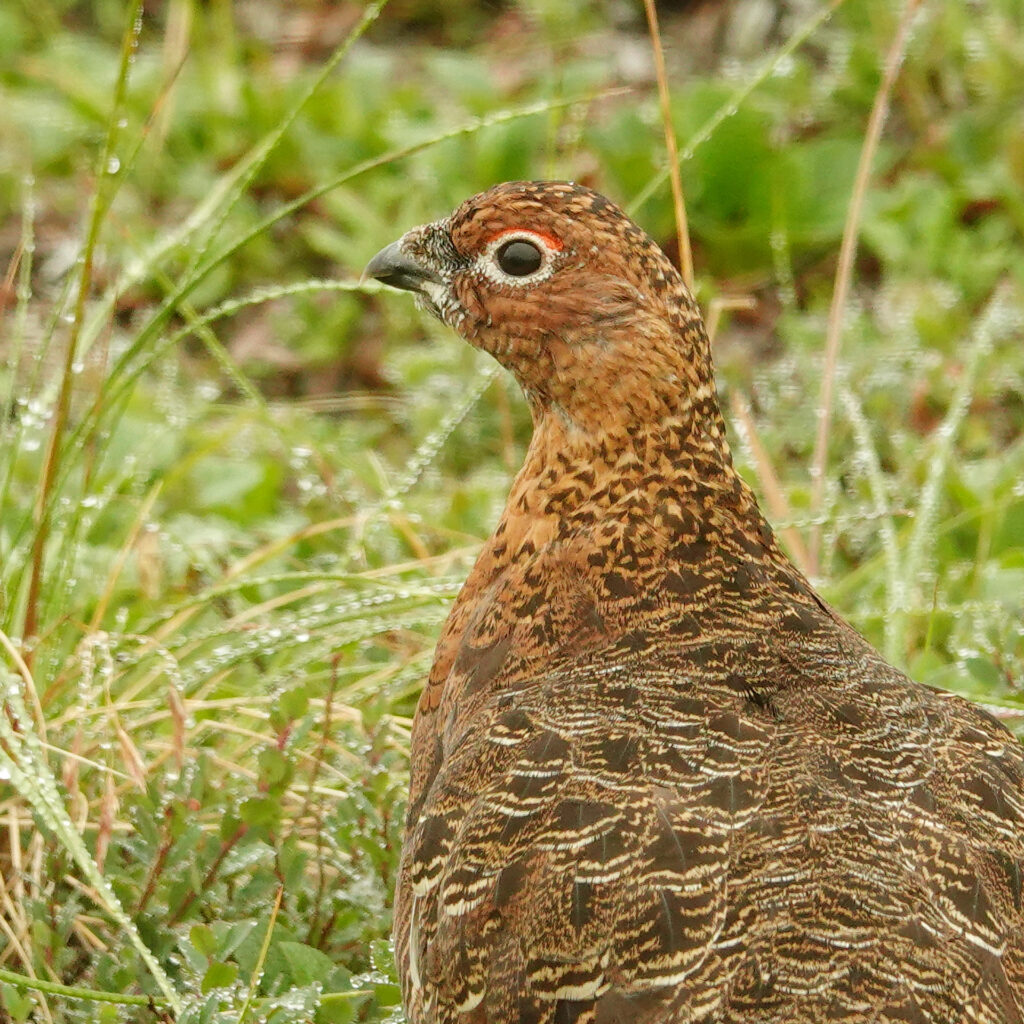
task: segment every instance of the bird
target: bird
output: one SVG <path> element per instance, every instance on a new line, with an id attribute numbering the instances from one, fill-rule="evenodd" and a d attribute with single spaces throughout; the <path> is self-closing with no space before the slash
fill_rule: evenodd
<path id="1" fill-rule="evenodd" d="M 715 386 L 710 345 L 699 308 L 673 264 L 652 239 L 611 200 L 572 181 L 502 183 L 463 202 L 449 217 L 411 230 L 372 257 L 364 276 L 414 293 L 422 307 L 511 372 L 529 403 L 534 432 L 503 513 L 450 610 L 415 714 L 411 740 L 409 802 L 395 899 L 394 942 L 404 1009 L 411 1024 L 862 1024 L 1022 1024 L 1024 1020 L 1024 746 L 988 712 L 956 695 L 915 683 L 890 664 L 825 602 L 781 549 L 752 491 L 734 468 Z"/>

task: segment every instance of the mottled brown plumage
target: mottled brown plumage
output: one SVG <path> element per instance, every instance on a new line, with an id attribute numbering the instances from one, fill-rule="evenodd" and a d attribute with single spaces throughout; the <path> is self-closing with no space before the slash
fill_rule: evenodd
<path id="1" fill-rule="evenodd" d="M 821 600 L 780 550 L 751 493 L 732 468 L 700 312 L 667 258 L 616 206 L 585 188 L 566 183 L 510 183 L 469 199 L 449 219 L 414 230 L 373 259 L 367 273 L 418 292 L 429 309 L 515 373 L 532 407 L 535 435 L 501 518 L 447 620 L 413 728 L 411 800 L 396 905 L 395 939 L 405 1005 L 412 1024 L 606 1024 L 859 1022 L 933 1024 L 1024 1022 L 1024 752 L 1004 727 L 965 700 L 915 684 L 891 667 Z"/>

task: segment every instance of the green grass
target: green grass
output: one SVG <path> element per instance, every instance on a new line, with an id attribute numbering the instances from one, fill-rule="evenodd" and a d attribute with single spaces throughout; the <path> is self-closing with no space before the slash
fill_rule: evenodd
<path id="1" fill-rule="evenodd" d="M 498 179 L 578 177 L 619 199 L 668 248 L 676 234 L 642 8 L 532 0 L 515 6 L 394 4 L 357 9 L 168 1 L 135 27 L 122 3 L 52 0 L 0 9 L 0 355 L 0 660 L 7 711 L 0 732 L 0 1015 L 15 1021 L 378 1021 L 397 1013 L 398 995 L 387 940 L 405 791 L 409 721 L 447 605 L 496 519 L 529 434 L 528 415 L 510 380 L 403 299 L 357 279 L 377 248 Z M 722 315 L 714 343 L 725 404 L 751 410 L 734 439 L 741 470 L 779 505 L 775 519 L 801 547 L 821 530 L 821 589 L 854 624 L 920 681 L 965 692 L 1018 725 L 1024 717 L 1024 147 L 1024 18 L 1014 0 L 925 6 L 917 18 L 868 183 L 842 338 L 821 509 L 814 507 L 811 471 L 828 307 L 861 144 L 900 12 L 881 0 L 846 0 L 830 18 L 768 24 L 725 17 L 714 46 L 700 41 L 709 23 L 661 13 L 700 297 L 706 308 L 744 297 L 749 308 Z"/>

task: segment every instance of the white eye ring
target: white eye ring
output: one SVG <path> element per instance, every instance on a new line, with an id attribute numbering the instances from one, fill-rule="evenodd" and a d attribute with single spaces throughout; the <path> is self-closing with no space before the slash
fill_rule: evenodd
<path id="1" fill-rule="evenodd" d="M 524 229 L 513 229 L 501 233 L 489 241 L 486 247 L 477 259 L 476 264 L 478 271 L 494 283 L 517 287 L 532 286 L 550 277 L 554 270 L 562 250 L 550 236 Z M 500 267 L 497 254 L 511 244 L 518 241 L 527 243 L 539 252 L 541 260 L 537 270 L 521 275 L 509 274 Z"/>

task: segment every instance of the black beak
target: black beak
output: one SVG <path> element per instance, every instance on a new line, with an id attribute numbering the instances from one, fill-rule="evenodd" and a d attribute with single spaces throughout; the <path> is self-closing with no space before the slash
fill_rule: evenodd
<path id="1" fill-rule="evenodd" d="M 435 272 L 401 251 L 400 240 L 389 245 L 376 254 L 367 265 L 363 273 L 363 279 L 372 278 L 394 287 L 414 291 L 422 291 L 423 282 L 442 283 L 440 276 Z"/>

